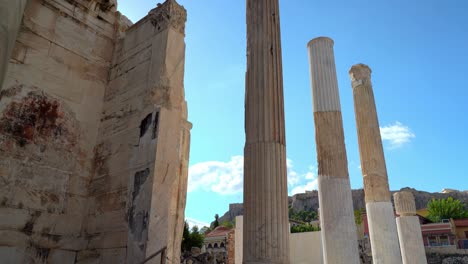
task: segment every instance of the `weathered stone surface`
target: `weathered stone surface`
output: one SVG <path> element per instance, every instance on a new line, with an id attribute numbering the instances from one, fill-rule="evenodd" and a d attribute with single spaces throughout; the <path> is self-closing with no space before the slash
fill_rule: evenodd
<path id="1" fill-rule="evenodd" d="M 416 208 L 415 201 L 414 197 L 412 193 L 407 191 L 402 191 L 393 194 L 395 209 L 396 213 L 401 216 L 412 216 L 416 215 Z"/>
<path id="2" fill-rule="evenodd" d="M 51 250 L 51 251 L 48 256 L 48 263 L 53 264 L 75 264 L 76 252 L 72 251 L 60 250 Z"/>
<path id="3" fill-rule="evenodd" d="M 318 169 L 318 188 L 320 208 L 320 220 L 322 239 L 324 263 L 359 263 L 358 243 L 356 239 L 357 235 L 355 226 L 351 195 L 351 188 L 349 178 L 343 127 L 333 48 L 333 41 L 326 37 L 321 37 L 311 40 L 308 44 L 312 85 L 313 103 Z"/>
<path id="4" fill-rule="evenodd" d="M 286 170 L 286 150 L 284 117 L 281 48 L 279 14 L 279 4 L 277 0 L 247 0 L 247 61 L 245 111 L 245 125 L 246 141 L 244 149 L 244 220 L 243 263 L 289 263 L 289 243 L 287 181 Z"/>
<path id="5" fill-rule="evenodd" d="M 28 263 L 76 263 L 91 263 L 131 263 L 142 260 L 164 246 L 170 259 L 178 259 L 183 228 L 187 183 L 191 124 L 187 120 L 187 108 L 183 87 L 185 52 L 184 34 L 186 11 L 173 0 L 169 0 L 150 11 L 149 15 L 134 25 L 116 10 L 117 0 L 29 0 L 22 13 L 23 0 L 0 2 L 0 40 L 7 49 L 0 50 L 0 176 L 5 184 L 0 186 L 0 224 L 1 242 L 0 259 L 16 260 Z"/>
<path id="6" fill-rule="evenodd" d="M 426 264 L 427 262 L 419 218 L 416 215 L 416 209 L 414 197 L 412 193 L 407 191 L 401 191 L 393 194 L 396 213 L 399 215 L 396 220 L 397 227 L 403 264 L 417 263 Z"/>
<path id="7" fill-rule="evenodd" d="M 15 1 L 0 1 L 0 45 L 2 48 L 0 51 L 0 90 L 3 83 L 5 74 L 7 70 L 9 60 L 14 47 L 17 36 L 20 26 L 23 15 L 24 10 L 27 0 L 19 0 Z"/>
<path id="8" fill-rule="evenodd" d="M 363 64 L 358 64 L 351 67 L 349 73 L 353 90 L 354 104 L 361 164 L 361 169 L 364 180 L 365 197 L 373 259 L 373 263 L 402 263 L 393 208 L 391 201 L 387 172 L 376 108 L 371 81 L 371 71 L 369 67 Z"/>

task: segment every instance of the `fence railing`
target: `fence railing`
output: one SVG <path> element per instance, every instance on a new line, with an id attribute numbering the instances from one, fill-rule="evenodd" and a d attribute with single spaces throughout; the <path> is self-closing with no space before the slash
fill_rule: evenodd
<path id="1" fill-rule="evenodd" d="M 166 264 L 166 251 L 167 247 L 164 247 L 162 248 L 156 252 L 147 257 L 145 260 L 140 263 L 140 264 L 144 264 L 156 257 L 156 256 L 161 255 L 161 259 L 160 263 L 162 264 Z"/>

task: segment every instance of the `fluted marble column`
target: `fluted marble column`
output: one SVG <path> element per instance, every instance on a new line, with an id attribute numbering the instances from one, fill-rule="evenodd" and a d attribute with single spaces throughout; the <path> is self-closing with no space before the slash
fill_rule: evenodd
<path id="1" fill-rule="evenodd" d="M 373 261 L 374 264 L 401 264 L 402 262 L 400 251 L 393 207 L 391 201 L 386 167 L 380 132 L 379 125 L 371 81 L 371 70 L 367 65 L 361 64 L 353 65 L 349 72 L 352 84 L 354 100 L 354 104 L 362 172 L 364 180 L 364 189 Z"/>
<path id="2" fill-rule="evenodd" d="M 344 140 L 344 134 L 337 79 L 332 39 L 325 37 L 312 39 L 308 44 L 312 85 L 314 119 L 315 123 L 316 144 L 318 164 L 318 179 L 321 227 L 324 263 L 336 264 L 343 263 L 359 263 L 359 257 L 356 228 L 352 200 L 351 189 L 348 171 L 346 150 Z"/>
<path id="3" fill-rule="evenodd" d="M 398 234 L 400 245 L 403 264 L 427 264 L 427 262 L 424 245 L 420 224 L 419 219 L 416 215 L 415 199 L 412 193 L 407 191 L 396 192 L 393 196 L 396 212 L 400 216 L 396 218 Z"/>
<path id="4" fill-rule="evenodd" d="M 279 6 L 278 0 L 247 0 L 247 63 L 245 109 L 245 125 L 246 141 L 244 151 L 244 222 L 243 263 L 289 263 L 289 239 L 287 183 L 283 91 L 282 66 L 280 35 Z"/>
<path id="5" fill-rule="evenodd" d="M 9 60 L 11 56 L 16 40 L 23 16 L 24 10 L 27 0 L 0 0 L 0 90 L 1 90 L 7 69 Z"/>

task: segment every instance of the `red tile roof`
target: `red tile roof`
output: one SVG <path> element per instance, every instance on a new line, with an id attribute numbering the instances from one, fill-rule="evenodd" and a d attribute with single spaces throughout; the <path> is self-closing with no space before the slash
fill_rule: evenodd
<path id="1" fill-rule="evenodd" d="M 232 229 L 227 228 L 223 226 L 218 226 L 212 231 L 206 235 L 204 236 L 207 237 L 213 237 L 224 236 L 232 230 Z"/>
<path id="2" fill-rule="evenodd" d="M 468 227 L 468 218 L 464 218 L 466 219 L 458 219 L 454 220 L 454 223 L 456 227 Z"/>

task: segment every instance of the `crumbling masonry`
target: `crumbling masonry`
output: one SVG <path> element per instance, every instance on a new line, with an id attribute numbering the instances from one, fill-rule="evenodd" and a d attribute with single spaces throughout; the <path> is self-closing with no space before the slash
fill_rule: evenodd
<path id="1" fill-rule="evenodd" d="M 164 247 L 168 260 L 178 262 L 184 220 L 191 124 L 187 120 L 187 110 L 183 86 L 185 51 L 184 34 L 186 11 L 173 0 L 169 0 L 150 11 L 148 15 L 133 25 L 117 11 L 115 0 L 0 0 L 0 150 L 0 259 L 5 263 L 139 263 Z M 161 257 L 157 256 L 146 263 L 159 263 Z"/>

